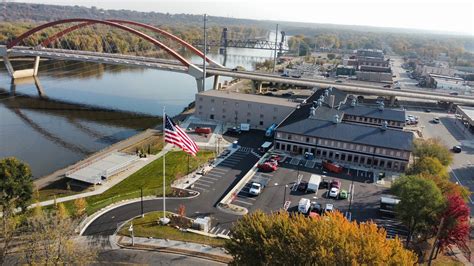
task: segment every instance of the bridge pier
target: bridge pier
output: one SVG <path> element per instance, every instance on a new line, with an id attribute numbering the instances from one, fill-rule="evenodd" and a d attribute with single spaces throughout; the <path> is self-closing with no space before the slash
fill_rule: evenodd
<path id="1" fill-rule="evenodd" d="M 394 106 L 395 105 L 396 97 L 397 96 L 390 96 L 390 106 Z"/>
<path id="2" fill-rule="evenodd" d="M 253 86 L 252 87 L 252 93 L 254 93 L 259 92 L 257 93 L 262 93 L 262 88 L 263 88 L 262 84 L 264 84 L 260 81 L 252 81 Z"/>
<path id="3" fill-rule="evenodd" d="M 219 75 L 215 75 L 214 78 L 213 86 L 213 90 L 219 90 L 221 86 L 220 87 L 219 79 Z"/>
<path id="4" fill-rule="evenodd" d="M 35 57 L 34 65 L 32 69 L 14 70 L 14 69 L 8 57 L 9 56 L 5 54 L 3 57 L 4 63 L 6 67 L 8 73 L 12 79 L 17 79 L 21 78 L 34 77 L 38 75 L 39 64 L 40 62 L 40 57 L 38 56 Z"/>

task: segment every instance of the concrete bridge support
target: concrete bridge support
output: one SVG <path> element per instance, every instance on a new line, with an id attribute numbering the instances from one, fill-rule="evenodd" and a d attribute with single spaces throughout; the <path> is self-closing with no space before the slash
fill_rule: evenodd
<path id="1" fill-rule="evenodd" d="M 213 86 L 213 90 L 219 90 L 221 87 L 219 81 L 219 75 L 215 75 L 214 78 Z"/>
<path id="2" fill-rule="evenodd" d="M 263 83 L 260 81 L 253 81 L 252 92 L 253 93 L 262 93 Z"/>
<path id="3" fill-rule="evenodd" d="M 390 106 L 394 106 L 396 101 L 396 96 L 390 96 Z"/>
<path id="4" fill-rule="evenodd" d="M 32 69 L 14 70 L 14 69 L 7 55 L 3 56 L 4 63 L 6 67 L 8 73 L 12 79 L 17 79 L 30 77 L 34 77 L 38 75 L 39 64 L 40 62 L 40 57 L 38 56 L 35 57 L 34 65 Z"/>

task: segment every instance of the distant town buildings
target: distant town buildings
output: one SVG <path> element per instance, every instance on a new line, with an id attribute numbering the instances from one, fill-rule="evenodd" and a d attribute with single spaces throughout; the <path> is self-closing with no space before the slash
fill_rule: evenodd
<path id="1" fill-rule="evenodd" d="M 344 67 L 355 67 L 356 74 L 358 80 L 374 82 L 384 82 L 388 83 L 392 82 L 392 76 L 389 59 L 386 59 L 382 50 L 370 49 L 358 49 L 348 58 L 343 59 Z M 340 70 L 335 74 L 341 73 L 345 71 Z"/>

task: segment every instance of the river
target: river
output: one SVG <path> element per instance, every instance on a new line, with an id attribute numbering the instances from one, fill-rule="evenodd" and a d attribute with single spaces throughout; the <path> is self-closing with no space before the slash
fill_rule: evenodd
<path id="1" fill-rule="evenodd" d="M 16 85 L 13 92 L 10 83 L 10 79 L 2 63 L 0 69 L 0 158 L 14 156 L 28 163 L 31 167 L 34 178 L 41 177 L 74 163 L 88 155 L 155 125 L 158 121 L 164 105 L 169 115 L 179 114 L 194 98 L 197 91 L 195 79 L 186 74 L 147 69 L 77 62 L 53 61 L 41 61 L 38 77 L 44 91 L 43 97 L 39 96 L 36 87 L 32 81 Z M 226 66 L 231 67 L 242 66 L 248 69 L 254 69 L 255 63 L 272 57 L 273 52 L 266 50 L 228 48 Z M 31 66 L 33 62 L 14 62 L 14 68 L 19 69 Z M 224 61 L 224 55 L 210 53 L 209 56 L 222 64 Z M 202 59 L 192 56 L 190 61 L 202 64 Z M 207 90 L 211 88 L 213 80 L 209 78 L 206 83 Z"/>

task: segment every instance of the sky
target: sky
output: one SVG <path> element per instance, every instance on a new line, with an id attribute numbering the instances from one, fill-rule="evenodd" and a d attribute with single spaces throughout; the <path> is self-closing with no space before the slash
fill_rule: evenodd
<path id="1" fill-rule="evenodd" d="M 325 1 L 314 0 L 308 1 L 288 0 L 284 1 L 278 0 L 243 0 L 239 1 L 231 0 L 217 0 L 213 1 L 196 0 L 192 1 L 186 0 L 163 1 L 159 0 L 136 0 L 132 1 L 120 0 L 17 0 L 14 2 L 46 3 L 51 4 L 93 6 L 106 9 L 125 9 L 150 12 L 151 11 L 170 13 L 202 14 L 206 13 L 212 16 L 223 16 L 227 17 L 270 20 L 355 25 L 420 29 L 467 34 L 474 37 L 474 1 L 462 0 L 443 1 L 437 0 L 383 0 L 343 1 L 339 0 Z"/>

